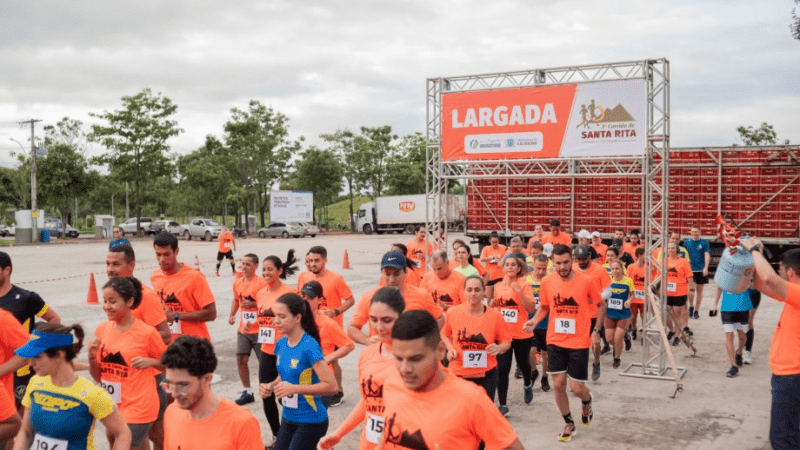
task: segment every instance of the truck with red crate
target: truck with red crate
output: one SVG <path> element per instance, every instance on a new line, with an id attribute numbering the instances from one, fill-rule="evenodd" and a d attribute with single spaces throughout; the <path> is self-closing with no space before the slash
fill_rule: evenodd
<path id="1" fill-rule="evenodd" d="M 800 246 L 800 145 L 784 146 L 671 148 L 669 153 L 668 176 L 668 228 L 680 232 L 683 239 L 689 238 L 690 226 L 700 226 L 702 236 L 712 244 L 712 254 L 721 254 L 722 244 L 716 242 L 716 217 L 720 214 L 727 214 L 746 232 L 761 239 L 779 253 L 787 248 Z M 518 170 L 511 174 L 498 173 L 490 176 L 467 179 L 466 235 L 486 246 L 490 232 L 497 231 L 506 236 L 532 237 L 535 224 L 541 224 L 547 232 L 551 218 L 559 218 L 563 229 L 576 233 L 582 229 L 600 232 L 604 239 L 610 239 L 616 229 L 642 229 L 644 184 L 643 176 L 549 176 L 540 170 L 532 170 L 529 176 Z"/>

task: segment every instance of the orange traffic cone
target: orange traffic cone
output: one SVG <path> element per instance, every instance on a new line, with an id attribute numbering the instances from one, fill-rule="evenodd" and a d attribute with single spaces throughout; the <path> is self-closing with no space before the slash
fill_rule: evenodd
<path id="1" fill-rule="evenodd" d="M 90 276 L 90 281 L 88 291 L 86 304 L 90 305 L 94 305 L 99 304 L 97 289 L 93 272 Z"/>
<path id="2" fill-rule="evenodd" d="M 343 269 L 350 269 L 350 266 L 348 254 L 347 250 L 345 250 L 344 255 L 342 266 Z"/>
<path id="3" fill-rule="evenodd" d="M 196 254 L 195 257 L 194 268 L 199 271 L 202 272 L 199 258 Z"/>

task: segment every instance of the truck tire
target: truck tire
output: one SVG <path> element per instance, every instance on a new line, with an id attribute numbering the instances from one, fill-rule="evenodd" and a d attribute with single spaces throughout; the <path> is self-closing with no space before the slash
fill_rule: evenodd
<path id="1" fill-rule="evenodd" d="M 404 227 L 404 230 L 405 234 L 413 234 L 414 232 L 415 226 L 410 224 Z"/>
<path id="2" fill-rule="evenodd" d="M 264 231 L 260 231 L 258 234 L 259 237 L 262 238 L 262 239 L 266 237 L 266 235 Z"/>
<path id="3" fill-rule="evenodd" d="M 191 234 L 189 230 L 185 230 L 187 231 L 184 231 L 184 236 L 185 240 L 190 241 L 192 238 Z"/>
<path id="4" fill-rule="evenodd" d="M 368 235 L 372 233 L 372 226 L 369 224 L 365 224 L 362 230 L 364 234 Z"/>
<path id="5" fill-rule="evenodd" d="M 206 241 L 211 241 L 212 239 L 211 233 L 208 231 L 206 231 L 203 238 Z"/>
<path id="6" fill-rule="evenodd" d="M 287 239 L 289 236 L 288 232 L 286 231 L 282 232 L 282 235 L 281 235 L 283 239 Z"/>

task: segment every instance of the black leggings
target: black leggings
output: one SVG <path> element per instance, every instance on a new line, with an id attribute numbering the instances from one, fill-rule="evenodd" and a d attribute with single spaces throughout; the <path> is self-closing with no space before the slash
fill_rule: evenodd
<path id="1" fill-rule="evenodd" d="M 466 380 L 470 381 L 484 388 L 493 403 L 495 399 L 495 393 L 497 389 L 498 381 L 497 371 L 497 367 L 496 367 L 486 372 L 485 372 L 484 376 L 479 378 L 466 378 Z"/>
<path id="2" fill-rule="evenodd" d="M 277 379 L 278 375 L 276 367 L 277 357 L 271 354 L 262 353 L 259 366 L 259 383 L 268 383 Z M 271 396 L 262 399 L 264 411 L 273 435 L 277 437 L 280 429 L 280 416 L 275 396 L 273 393 Z"/>
<path id="3" fill-rule="evenodd" d="M 500 405 L 506 405 L 509 382 L 509 376 L 511 371 L 512 361 L 512 351 L 516 360 L 517 364 L 523 375 L 524 386 L 528 386 L 531 382 L 531 369 L 529 357 L 529 353 L 532 346 L 532 338 L 526 338 L 522 339 L 512 339 L 511 348 L 506 352 L 497 356 L 498 380 L 498 396 Z"/>
<path id="4" fill-rule="evenodd" d="M 320 423 L 296 423 L 284 421 L 277 438 L 274 448 L 276 450 L 300 450 L 315 449 L 320 440 L 327 432 L 329 422 L 328 419 Z"/>

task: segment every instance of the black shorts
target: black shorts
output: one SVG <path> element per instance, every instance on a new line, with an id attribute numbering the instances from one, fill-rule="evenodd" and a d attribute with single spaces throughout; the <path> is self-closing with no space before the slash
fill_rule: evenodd
<path id="1" fill-rule="evenodd" d="M 21 401 L 23 398 L 27 388 L 29 382 L 34 374 L 33 369 L 29 367 L 29 372 L 27 375 L 19 376 L 14 373 L 14 391 L 15 403 L 18 409 L 22 406 Z"/>
<path id="2" fill-rule="evenodd" d="M 749 311 L 721 311 L 720 314 L 723 326 L 723 331 L 727 333 L 732 333 L 738 330 L 744 333 L 748 332 Z"/>
<path id="3" fill-rule="evenodd" d="M 753 309 L 758 309 L 761 299 L 761 292 L 756 290 L 750 290 L 749 293 L 750 293 L 750 297 Z"/>
<path id="4" fill-rule="evenodd" d="M 708 276 L 704 276 L 702 272 L 702 271 L 698 272 L 693 272 L 693 278 L 695 283 L 699 285 L 705 285 L 709 283 L 709 281 Z"/>
<path id="5" fill-rule="evenodd" d="M 547 349 L 548 361 L 548 373 L 553 374 L 566 373 L 571 379 L 581 382 L 586 382 L 588 378 L 589 349 L 569 349 L 560 347 L 553 345 L 548 345 Z"/>
<path id="6" fill-rule="evenodd" d="M 668 296 L 667 299 L 667 306 L 681 307 L 686 305 L 687 301 L 687 297 L 688 296 L 685 295 L 681 296 Z"/>
<path id="7" fill-rule="evenodd" d="M 216 260 L 220 261 L 225 257 L 230 260 L 233 260 L 233 252 L 234 251 L 230 250 L 229 251 L 225 253 L 221 252 L 218 251 Z"/>
<path id="8" fill-rule="evenodd" d="M 546 334 L 547 336 L 547 329 L 533 329 L 533 339 L 535 347 L 538 352 L 546 351 L 547 347 Z"/>
<path id="9" fill-rule="evenodd" d="M 487 287 L 490 286 L 492 286 L 496 284 L 501 281 L 502 281 L 503 278 L 499 278 L 497 279 L 491 280 L 487 282 Z"/>

